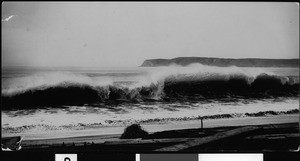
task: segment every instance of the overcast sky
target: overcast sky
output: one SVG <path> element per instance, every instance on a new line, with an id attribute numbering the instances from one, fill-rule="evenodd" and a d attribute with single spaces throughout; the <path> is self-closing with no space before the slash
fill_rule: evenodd
<path id="1" fill-rule="evenodd" d="M 297 3 L 289 2 L 267 2 L 263 3 L 259 2 L 238 3 L 228 2 L 223 3 L 193 2 L 186 3 L 178 2 L 127 3 L 116 2 L 112 3 L 106 2 L 66 2 L 62 3 L 56 2 L 3 2 L 2 7 L 2 66 L 96 66 L 105 67 L 140 66 L 145 59 L 160 58 L 170 58 L 186 56 L 233 58 L 299 58 L 299 7 Z"/>

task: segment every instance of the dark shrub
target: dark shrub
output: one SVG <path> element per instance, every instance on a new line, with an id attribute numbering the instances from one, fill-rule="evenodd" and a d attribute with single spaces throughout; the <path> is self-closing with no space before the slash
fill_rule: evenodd
<path id="1" fill-rule="evenodd" d="M 142 128 L 139 124 L 133 124 L 129 126 L 125 128 L 125 129 L 123 133 L 120 138 L 121 139 L 127 139 L 142 138 L 148 136 L 148 132 L 147 132 L 144 130 Z"/>

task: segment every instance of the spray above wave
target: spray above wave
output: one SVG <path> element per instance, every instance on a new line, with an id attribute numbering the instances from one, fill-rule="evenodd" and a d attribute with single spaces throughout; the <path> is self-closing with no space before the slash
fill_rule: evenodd
<path id="1" fill-rule="evenodd" d="M 103 103 L 129 102 L 154 101 L 175 101 L 212 99 L 216 98 L 229 97 L 263 98 L 281 96 L 297 96 L 299 93 L 299 78 L 296 76 L 280 76 L 262 71 L 245 71 L 236 67 L 225 67 L 227 68 L 200 66 L 199 65 L 186 68 L 165 68 L 158 71 L 150 71 L 147 76 L 132 81 L 114 82 L 108 79 L 90 77 L 82 75 L 76 75 L 68 73 L 54 73 L 43 75 L 27 77 L 16 82 L 22 82 L 22 86 L 18 85 L 15 81 L 12 86 L 2 89 L 2 109 L 21 108 L 30 108 L 46 106 L 71 105 L 79 105 Z"/>

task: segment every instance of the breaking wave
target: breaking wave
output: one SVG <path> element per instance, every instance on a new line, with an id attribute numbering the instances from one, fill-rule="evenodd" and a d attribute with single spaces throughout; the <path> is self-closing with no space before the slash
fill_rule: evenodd
<path id="1" fill-rule="evenodd" d="M 27 80 L 25 84 L 20 87 L 15 84 L 9 88 L 2 88 L 2 109 L 25 108 L 31 108 L 47 106 L 78 105 L 105 103 L 135 102 L 150 101 L 172 101 L 197 100 L 234 97 L 257 98 L 270 98 L 275 97 L 290 96 L 294 97 L 299 95 L 299 76 L 281 76 L 270 73 L 261 73 L 251 74 L 240 71 L 236 71 L 236 68 L 218 68 L 223 71 L 218 72 L 210 71 L 207 69 L 201 71 L 197 70 L 182 70 L 185 68 L 179 68 L 176 70 L 150 73 L 150 77 L 145 77 L 144 81 L 138 80 L 130 81 L 130 80 L 115 82 L 117 81 L 105 80 L 102 78 L 93 78 L 83 75 L 77 75 L 61 73 L 57 74 L 49 74 L 45 76 L 31 76 L 23 79 Z"/>

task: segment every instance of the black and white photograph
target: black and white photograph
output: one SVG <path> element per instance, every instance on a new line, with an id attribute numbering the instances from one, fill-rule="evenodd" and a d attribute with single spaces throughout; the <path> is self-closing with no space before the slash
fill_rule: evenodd
<path id="1" fill-rule="evenodd" d="M 66 152 L 139 153 L 155 153 L 172 152 L 176 153 L 271 152 L 299 152 L 299 20 L 299 3 L 293 2 L 92 2 L 76 1 L 70 2 L 6 1 L 2 3 L 1 40 L 1 151 Z"/>

